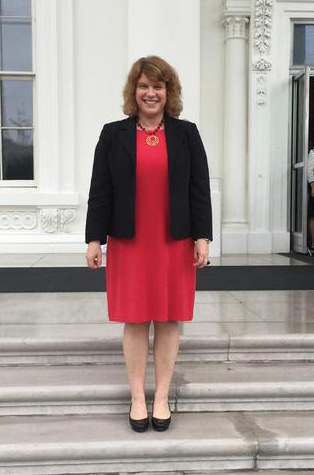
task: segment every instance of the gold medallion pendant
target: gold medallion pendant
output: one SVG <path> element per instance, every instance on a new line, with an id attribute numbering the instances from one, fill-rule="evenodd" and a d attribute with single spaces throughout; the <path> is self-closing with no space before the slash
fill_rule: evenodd
<path id="1" fill-rule="evenodd" d="M 153 147 L 158 145 L 159 143 L 159 139 L 156 134 L 160 129 L 162 126 L 164 122 L 164 119 L 162 119 L 158 125 L 154 130 L 150 131 L 149 131 L 140 123 L 138 119 L 137 120 L 137 126 L 147 134 L 149 135 L 146 138 L 146 144 Z"/>
<path id="2" fill-rule="evenodd" d="M 155 135 L 151 134 L 153 135 L 149 135 L 146 139 L 146 141 L 147 145 L 152 146 L 157 146 L 159 143 L 159 138 Z"/>

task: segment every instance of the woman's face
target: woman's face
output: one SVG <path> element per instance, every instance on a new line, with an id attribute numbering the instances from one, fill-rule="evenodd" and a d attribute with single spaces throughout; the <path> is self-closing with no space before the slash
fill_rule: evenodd
<path id="1" fill-rule="evenodd" d="M 162 81 L 159 82 L 151 81 L 143 72 L 138 80 L 136 89 L 135 94 L 136 101 L 138 106 L 138 111 L 139 117 L 148 118 L 162 118 L 166 102 L 167 96 L 166 84 Z"/>

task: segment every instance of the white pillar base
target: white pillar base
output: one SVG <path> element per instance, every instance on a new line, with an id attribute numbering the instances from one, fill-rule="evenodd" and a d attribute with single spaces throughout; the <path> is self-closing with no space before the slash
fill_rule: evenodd
<path id="1" fill-rule="evenodd" d="M 290 252 L 290 234 L 287 232 L 277 232 L 273 233 L 265 231 L 257 232 L 250 232 L 247 230 L 239 228 L 237 229 L 225 228 L 222 233 L 222 254 L 268 254 L 286 252 Z"/>
<path id="2" fill-rule="evenodd" d="M 247 240 L 248 232 L 245 226 L 237 228 L 227 226 L 229 227 L 224 228 L 222 232 L 222 254 L 246 254 L 248 251 L 248 238 Z"/>
<path id="3" fill-rule="evenodd" d="M 289 232 L 285 232 L 284 231 L 280 232 L 273 232 L 272 235 L 272 251 L 273 253 L 284 252 L 289 252 L 290 250 L 290 243 L 291 237 Z"/>

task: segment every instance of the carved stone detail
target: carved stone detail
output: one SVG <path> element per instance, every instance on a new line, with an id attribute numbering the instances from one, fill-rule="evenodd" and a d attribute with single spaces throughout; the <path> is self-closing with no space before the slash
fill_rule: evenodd
<path id="1" fill-rule="evenodd" d="M 272 63 L 265 58 L 262 57 L 253 62 L 252 69 L 255 71 L 270 71 L 272 68 Z"/>
<path id="2" fill-rule="evenodd" d="M 252 70 L 256 72 L 256 103 L 261 106 L 267 103 L 267 74 L 272 68 L 272 63 L 264 56 L 271 45 L 271 34 L 274 0 L 255 0 L 254 21 L 254 30 L 253 39 L 255 47 L 257 48 L 261 56 L 252 63 Z"/>
<path id="3" fill-rule="evenodd" d="M 247 26 L 249 22 L 249 18 L 243 17 L 229 16 L 222 21 L 222 23 L 225 28 L 225 39 L 238 38 L 243 39 L 247 39 L 248 35 L 247 30 Z"/>
<path id="4" fill-rule="evenodd" d="M 59 210 L 59 215 L 60 231 L 65 233 L 69 232 L 68 225 L 75 220 L 75 211 L 72 209 L 61 209 L 63 210 Z"/>
<path id="5" fill-rule="evenodd" d="M 37 227 L 37 213 L 35 212 L 10 211 L 0 212 L 0 230 L 12 230 L 16 231 L 23 230 L 31 230 Z"/>
<path id="6" fill-rule="evenodd" d="M 255 0 L 255 15 L 254 26 L 255 24 L 254 41 L 255 45 L 262 54 L 268 49 L 270 45 L 271 35 L 272 17 L 273 13 L 273 0 Z"/>
<path id="7" fill-rule="evenodd" d="M 261 72 L 260 74 L 256 76 L 256 104 L 260 106 L 262 106 L 266 104 L 267 100 L 267 76 L 266 72 Z"/>
<path id="8" fill-rule="evenodd" d="M 75 217 L 75 210 L 71 209 L 57 209 L 47 208 L 40 210 L 40 219 L 41 229 L 46 233 L 53 233 L 62 232 L 66 233 L 69 232 L 68 227 L 70 222 L 74 221 Z"/>

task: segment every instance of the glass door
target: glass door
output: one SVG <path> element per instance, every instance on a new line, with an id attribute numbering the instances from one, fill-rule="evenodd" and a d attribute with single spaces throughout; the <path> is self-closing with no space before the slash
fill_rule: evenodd
<path id="1" fill-rule="evenodd" d="M 310 96 L 310 78 L 314 73 L 309 67 L 307 67 L 293 78 L 292 85 L 292 152 L 291 175 L 292 180 L 291 199 L 291 221 L 292 249 L 297 252 L 304 253 L 308 252 L 307 238 L 308 230 L 307 209 L 308 195 L 307 168 L 308 147 L 309 135 L 309 118 Z"/>

